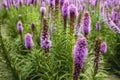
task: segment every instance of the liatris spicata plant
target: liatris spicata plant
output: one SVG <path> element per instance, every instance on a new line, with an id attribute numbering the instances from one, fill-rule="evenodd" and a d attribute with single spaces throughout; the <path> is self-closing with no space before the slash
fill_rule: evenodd
<path id="1" fill-rule="evenodd" d="M 107 46 L 106 42 L 102 42 L 101 44 L 101 48 L 100 49 L 102 54 L 105 54 L 107 51 Z"/>
<path id="2" fill-rule="evenodd" d="M 70 34 L 73 35 L 74 31 L 75 22 L 78 15 L 78 11 L 75 5 L 71 4 L 69 7 L 70 19 Z"/>
<path id="3" fill-rule="evenodd" d="M 64 32 L 66 32 L 67 25 L 67 21 L 69 12 L 69 7 L 68 9 L 69 4 L 68 0 L 67 2 L 66 0 L 62 7 L 62 14 L 64 22 L 63 25 L 64 23 Z"/>
<path id="4" fill-rule="evenodd" d="M 99 33 L 101 27 L 100 24 L 99 20 L 96 24 L 96 29 Z"/>
<path id="5" fill-rule="evenodd" d="M 86 10 L 85 9 L 83 20 L 82 27 L 83 33 L 84 31 L 84 35 L 87 39 L 87 35 L 90 33 L 91 27 L 90 29 L 91 24 L 91 20 L 89 12 Z"/>
<path id="6" fill-rule="evenodd" d="M 101 41 L 102 43 L 101 38 L 98 37 L 95 41 L 94 46 L 95 55 L 94 64 L 95 69 L 94 72 L 94 76 L 98 73 L 99 65 L 101 53 L 100 54 L 101 50 L 100 51 L 101 47 Z"/>
<path id="7" fill-rule="evenodd" d="M 78 78 L 83 67 L 85 60 L 86 57 L 88 53 L 87 44 L 87 39 L 84 37 L 79 37 L 76 44 L 74 48 L 74 65 L 73 76 L 73 80 L 78 80 Z"/>
<path id="8" fill-rule="evenodd" d="M 43 20 L 43 24 L 42 31 L 40 39 L 41 43 L 40 44 L 43 49 L 44 49 L 45 53 L 48 53 L 50 49 L 51 45 L 50 36 L 48 30 L 49 28 L 47 20 L 44 18 Z"/>
<path id="9" fill-rule="evenodd" d="M 26 49 L 31 50 L 34 45 L 32 37 L 33 36 L 29 33 L 27 33 L 24 38 L 24 44 Z"/>
<path id="10" fill-rule="evenodd" d="M 18 21 L 17 25 L 17 29 L 20 35 L 22 35 L 23 29 L 22 22 L 20 21 Z"/>
<path id="11" fill-rule="evenodd" d="M 41 17 L 41 23 L 42 25 L 44 14 L 45 16 L 46 11 L 46 7 L 44 6 L 43 5 L 40 9 Z"/>

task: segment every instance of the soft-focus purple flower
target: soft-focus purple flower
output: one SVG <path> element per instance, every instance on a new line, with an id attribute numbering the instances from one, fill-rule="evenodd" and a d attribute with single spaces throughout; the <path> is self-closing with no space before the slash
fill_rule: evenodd
<path id="1" fill-rule="evenodd" d="M 49 0 L 49 6 L 51 6 L 51 7 L 55 6 L 55 0 Z"/>
<path id="2" fill-rule="evenodd" d="M 100 22 L 97 22 L 96 25 L 96 30 L 99 31 L 100 31 L 101 25 L 100 27 Z"/>
<path id="3" fill-rule="evenodd" d="M 109 12 L 108 7 L 105 7 L 105 12 L 106 22 L 107 24 L 110 28 L 111 29 L 116 33 L 120 34 L 120 30 L 118 26 L 113 22 L 109 14 Z"/>
<path id="4" fill-rule="evenodd" d="M 17 0 L 19 1 L 19 5 L 22 6 L 23 2 L 23 0 Z"/>
<path id="5" fill-rule="evenodd" d="M 44 14 L 45 14 L 46 10 L 46 7 L 41 7 L 40 10 L 41 13 Z"/>
<path id="6" fill-rule="evenodd" d="M 67 21 L 67 20 L 69 12 L 69 7 L 68 9 L 69 5 L 68 1 L 67 1 L 65 2 L 64 3 L 62 7 L 62 14 L 64 22 L 64 29 L 66 33 Z"/>
<path id="7" fill-rule="evenodd" d="M 61 7 L 62 7 L 65 1 L 66 0 L 59 0 L 59 3 Z"/>
<path id="8" fill-rule="evenodd" d="M 42 31 L 41 35 L 41 39 L 40 37 L 41 43 L 42 44 L 40 44 L 43 49 L 47 52 L 46 50 L 49 50 L 51 46 L 50 36 L 49 33 L 43 33 Z"/>
<path id="9" fill-rule="evenodd" d="M 69 6 L 69 9 L 70 15 L 74 15 L 75 20 L 78 15 L 78 11 L 76 6 L 72 4 Z"/>
<path id="10" fill-rule="evenodd" d="M 35 24 L 33 23 L 32 22 L 31 27 L 32 31 L 36 30 L 35 29 Z"/>
<path id="11" fill-rule="evenodd" d="M 17 24 L 17 29 L 20 34 L 22 34 L 23 30 L 22 22 L 20 20 Z"/>
<path id="12" fill-rule="evenodd" d="M 112 11 L 112 18 L 113 22 L 117 25 L 119 20 L 119 13 L 116 9 L 115 11 L 115 7 Z"/>
<path id="13" fill-rule="evenodd" d="M 27 6 L 31 4 L 32 0 L 27 0 L 25 1 Z"/>
<path id="14" fill-rule="evenodd" d="M 68 9 L 69 3 L 67 0 L 63 5 L 62 8 L 62 13 L 63 17 L 67 18 L 69 13 L 69 7 Z"/>
<path id="15" fill-rule="evenodd" d="M 24 42 L 25 48 L 30 50 L 30 48 L 31 50 L 34 45 L 32 38 L 32 35 L 29 33 L 27 33 L 24 38 Z"/>
<path id="16" fill-rule="evenodd" d="M 84 37 L 80 37 L 82 38 L 78 38 L 77 42 L 74 48 L 74 69 L 73 76 L 73 80 L 77 80 L 78 77 L 80 73 L 80 69 L 82 69 L 87 55 L 88 54 L 87 43 L 87 39 Z"/>
<path id="17" fill-rule="evenodd" d="M 31 0 L 31 4 L 35 6 L 37 5 L 38 1 L 39 0 Z"/>
<path id="18" fill-rule="evenodd" d="M 10 10 L 10 0 L 3 0 L 2 5 L 8 10 Z"/>
<path id="19" fill-rule="evenodd" d="M 50 36 L 48 31 L 49 27 L 48 23 L 46 18 L 43 18 L 43 24 L 42 31 L 40 39 L 41 43 L 40 44 L 43 49 L 44 49 L 45 53 L 48 53 L 51 46 Z"/>
<path id="20" fill-rule="evenodd" d="M 12 3 L 15 8 L 18 9 L 19 5 L 19 1 L 17 0 L 13 0 Z"/>
<path id="21" fill-rule="evenodd" d="M 102 54 L 105 54 L 107 51 L 107 46 L 106 42 L 102 42 L 101 45 L 101 49 L 100 49 Z"/>
<path id="22" fill-rule="evenodd" d="M 83 30 L 85 36 L 87 36 L 90 32 L 91 28 L 90 30 L 91 20 L 90 15 L 88 11 L 85 11 L 84 14 L 82 26 L 82 30 Z"/>

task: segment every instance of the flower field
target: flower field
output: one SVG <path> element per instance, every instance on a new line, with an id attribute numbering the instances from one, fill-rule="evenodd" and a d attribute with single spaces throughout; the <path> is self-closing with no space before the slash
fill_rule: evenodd
<path id="1" fill-rule="evenodd" d="M 2 0 L 0 3 L 0 80 L 120 80 L 119 75 L 120 77 L 120 18 L 120 0 Z M 113 78 L 112 75 L 116 77 L 117 78 Z"/>

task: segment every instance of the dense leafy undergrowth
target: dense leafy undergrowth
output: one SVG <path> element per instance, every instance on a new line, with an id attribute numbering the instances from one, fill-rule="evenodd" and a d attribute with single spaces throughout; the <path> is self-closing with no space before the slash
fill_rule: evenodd
<path id="1" fill-rule="evenodd" d="M 4 8 L 0 13 L 0 24 L 2 31 L 2 37 L 0 37 L 0 80 L 51 80 L 71 80 L 72 78 L 73 64 L 73 50 L 75 43 L 77 39 L 75 37 L 72 41 L 70 36 L 69 33 L 64 34 L 63 31 L 63 25 L 61 15 L 60 13 L 58 14 L 59 18 L 57 19 L 58 23 L 57 28 L 57 33 L 52 35 L 51 36 L 52 46 L 50 50 L 49 56 L 46 56 L 46 55 L 40 46 L 40 41 L 41 25 L 39 9 L 40 5 L 35 6 L 37 7 L 26 6 L 28 7 L 23 6 L 17 10 L 15 8 L 11 7 L 10 11 L 6 11 Z M 84 67 L 80 76 L 82 80 L 109 80 L 109 76 L 107 74 L 106 70 L 114 70 L 115 73 L 119 73 L 120 75 L 120 71 L 116 70 L 120 68 L 119 59 L 119 51 L 120 53 L 119 46 L 120 46 L 118 42 L 120 42 L 119 39 L 120 36 L 111 31 L 107 25 L 100 19 L 99 14 L 95 14 L 93 15 L 91 11 L 91 32 L 89 36 L 88 37 L 88 45 L 89 53 L 86 60 Z M 108 51 L 105 55 L 101 57 L 100 67 L 100 71 L 95 77 L 94 72 L 93 64 L 94 60 L 94 45 L 95 39 L 99 36 L 101 37 L 103 41 L 107 42 L 108 47 Z M 29 32 L 29 33 L 33 33 L 32 32 L 30 28 L 31 23 L 34 22 L 36 26 L 36 34 L 35 32 L 36 37 L 33 40 L 35 45 L 31 51 L 25 49 L 24 45 L 24 41 L 22 38 L 22 42 L 20 36 L 17 30 L 17 23 L 19 20 L 19 15 L 22 15 L 21 21 L 22 21 L 24 29 L 22 36 L 24 39 L 24 35 Z M 99 34 L 96 30 L 96 22 L 100 20 L 101 28 Z M 95 13 L 99 12 L 98 7 L 96 7 Z M 51 23 L 50 19 L 49 21 L 49 25 Z M 4 33 L 6 34 L 8 35 L 4 35 Z"/>

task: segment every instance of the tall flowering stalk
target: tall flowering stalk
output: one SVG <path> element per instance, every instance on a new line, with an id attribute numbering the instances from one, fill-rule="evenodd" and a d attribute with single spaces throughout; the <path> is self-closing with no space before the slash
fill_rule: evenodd
<path id="1" fill-rule="evenodd" d="M 47 20 L 44 18 L 43 20 L 43 24 L 42 31 L 40 39 L 41 43 L 40 44 L 43 49 L 44 49 L 45 53 L 49 53 L 49 52 L 51 45 L 50 36 L 48 30 L 49 28 Z"/>
<path id="2" fill-rule="evenodd" d="M 68 9 L 69 4 L 70 3 L 66 0 L 62 7 L 62 12 L 63 20 L 64 24 L 63 22 L 64 26 L 64 32 L 66 32 L 67 25 L 67 21 L 69 12 L 69 7 Z"/>
<path id="3" fill-rule="evenodd" d="M 46 5 L 42 5 L 40 9 L 41 17 L 41 25 L 43 22 L 43 18 L 46 12 L 46 7 L 44 6 Z M 44 4 L 44 2 L 42 3 Z"/>
<path id="4" fill-rule="evenodd" d="M 90 32 L 91 28 L 90 29 L 91 24 L 91 20 L 89 12 L 86 10 L 85 9 L 83 20 L 82 27 L 83 33 L 84 31 L 84 36 L 87 37 L 87 36 Z"/>
<path id="5" fill-rule="evenodd" d="M 73 35 L 74 31 L 75 22 L 78 15 L 78 11 L 76 6 L 72 4 L 69 6 L 70 19 L 70 34 Z"/>
<path id="6" fill-rule="evenodd" d="M 23 30 L 23 26 L 21 21 L 18 21 L 17 25 L 17 29 L 19 33 L 21 38 L 21 43 L 23 40 L 22 36 Z"/>
<path id="7" fill-rule="evenodd" d="M 95 71 L 94 69 L 94 75 L 96 75 L 97 74 L 99 69 L 99 65 L 101 53 L 101 45 L 102 41 L 101 38 L 98 37 L 95 41 L 94 46 L 95 55 L 94 53 L 95 57 L 94 62 Z"/>
<path id="8" fill-rule="evenodd" d="M 84 37 L 79 37 L 76 44 L 74 48 L 74 65 L 73 76 L 73 80 L 78 80 L 79 76 L 84 64 L 85 60 L 86 57 L 88 53 L 87 44 L 87 39 Z"/>
<path id="9" fill-rule="evenodd" d="M 31 50 L 34 45 L 32 37 L 33 36 L 29 33 L 27 33 L 24 38 L 24 44 L 26 49 Z"/>

